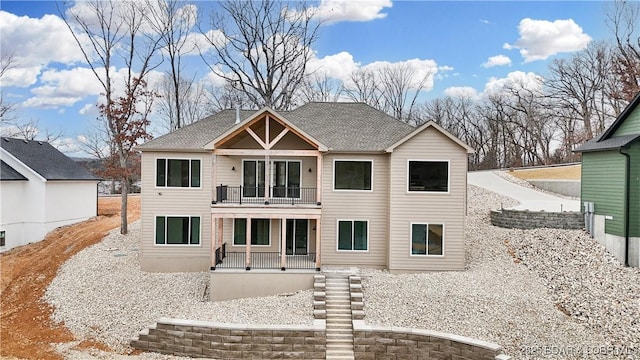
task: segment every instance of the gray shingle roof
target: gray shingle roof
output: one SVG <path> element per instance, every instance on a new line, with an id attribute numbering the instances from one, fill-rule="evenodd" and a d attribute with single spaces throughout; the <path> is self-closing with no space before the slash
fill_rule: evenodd
<path id="1" fill-rule="evenodd" d="M 2 137 L 0 141 L 0 147 L 6 151 L 47 180 L 92 180 L 96 181 L 100 179 L 92 174 L 81 166 L 46 142 L 38 141 L 28 141 L 19 139 Z"/>
<path id="2" fill-rule="evenodd" d="M 635 141 L 640 139 L 640 134 L 631 134 L 633 135 L 628 135 L 609 138 L 604 140 L 599 140 L 601 137 L 590 140 L 573 150 L 575 152 L 586 152 L 607 150 L 611 150 L 621 148 Z"/>
<path id="3" fill-rule="evenodd" d="M 280 111 L 276 112 L 294 125 L 333 151 L 355 152 L 374 151 L 382 151 L 411 132 L 414 128 L 374 108 L 362 103 L 342 103 L 309 103 L 291 111 Z M 138 146 L 139 150 L 162 150 L 203 151 L 206 144 L 215 139 L 235 125 L 235 110 L 225 110 L 197 122 Z M 242 110 L 240 114 L 242 121 L 256 112 L 251 110 Z"/>
<path id="4" fill-rule="evenodd" d="M 6 163 L 4 161 L 0 160 L 0 181 L 14 181 L 29 180 L 25 177 L 12 167 Z"/>

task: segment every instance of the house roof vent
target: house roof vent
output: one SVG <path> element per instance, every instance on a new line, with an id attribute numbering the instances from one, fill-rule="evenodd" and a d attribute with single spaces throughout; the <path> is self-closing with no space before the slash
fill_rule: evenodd
<path id="1" fill-rule="evenodd" d="M 241 123 L 240 122 L 240 110 L 239 106 L 236 106 L 236 111 L 235 124 Z"/>

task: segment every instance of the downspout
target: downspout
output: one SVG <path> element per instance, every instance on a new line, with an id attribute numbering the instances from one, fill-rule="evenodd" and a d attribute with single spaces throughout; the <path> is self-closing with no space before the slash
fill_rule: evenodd
<path id="1" fill-rule="evenodd" d="M 624 227 L 625 237 L 625 267 L 629 266 L 628 256 L 629 248 L 629 243 L 630 239 L 629 234 L 630 210 L 630 154 L 623 151 L 624 147 L 619 148 L 619 153 L 625 156 L 626 160 L 625 169 L 625 200 L 624 204 L 625 212 L 625 223 Z"/>

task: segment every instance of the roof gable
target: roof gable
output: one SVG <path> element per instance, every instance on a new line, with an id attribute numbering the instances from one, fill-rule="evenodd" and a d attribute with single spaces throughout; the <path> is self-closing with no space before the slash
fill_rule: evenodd
<path id="1" fill-rule="evenodd" d="M 269 149 L 290 132 L 294 134 L 299 138 L 316 149 L 323 151 L 327 150 L 326 146 L 301 129 L 271 108 L 265 107 L 243 120 L 237 123 L 205 146 L 205 149 L 214 149 L 218 147 L 241 134 L 249 134 L 260 148 Z M 258 134 L 253 130 L 252 126 L 262 121 L 264 122 L 265 133 Z M 281 125 L 282 130 L 277 132 L 277 134 L 272 134 L 269 130 L 272 120 Z"/>
<path id="2" fill-rule="evenodd" d="M 392 145 L 385 149 L 386 152 L 392 152 L 396 148 L 428 128 L 432 128 L 436 130 L 461 147 L 468 153 L 470 154 L 475 152 L 475 150 L 465 143 L 438 125 L 433 121 L 428 121 L 428 122 L 417 128 L 413 131 Z"/>
<path id="3" fill-rule="evenodd" d="M 0 147 L 12 156 L 21 162 L 43 178 L 47 180 L 91 180 L 98 181 L 100 179 L 89 172 L 81 166 L 46 142 L 30 140 L 30 141 L 12 138 L 8 138 L 2 137 L 0 141 Z"/>
<path id="4" fill-rule="evenodd" d="M 19 172 L 2 160 L 0 160 L 0 181 L 28 181 L 28 179 Z"/>

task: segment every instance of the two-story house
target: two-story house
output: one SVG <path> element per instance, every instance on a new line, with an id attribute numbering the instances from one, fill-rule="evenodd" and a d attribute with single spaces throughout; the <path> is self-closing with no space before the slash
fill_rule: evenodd
<path id="1" fill-rule="evenodd" d="M 330 266 L 388 268 L 391 272 L 461 270 L 465 266 L 464 219 L 466 204 L 467 155 L 472 149 L 431 121 L 416 129 L 363 103 L 310 103 L 294 110 L 278 112 L 268 108 L 257 111 L 226 110 L 139 146 L 142 153 L 142 220 L 143 242 L 141 260 L 143 270 L 162 272 L 212 270 L 212 299 L 272 294 L 311 286 L 314 271 Z"/>

